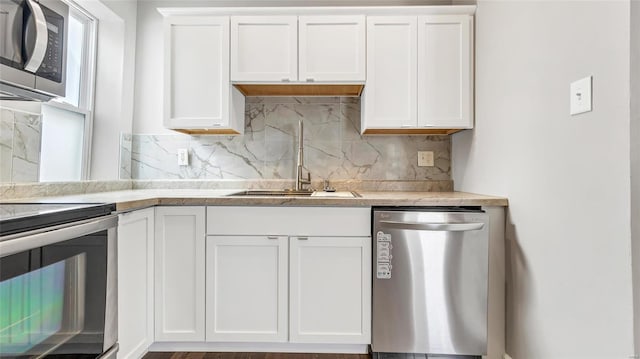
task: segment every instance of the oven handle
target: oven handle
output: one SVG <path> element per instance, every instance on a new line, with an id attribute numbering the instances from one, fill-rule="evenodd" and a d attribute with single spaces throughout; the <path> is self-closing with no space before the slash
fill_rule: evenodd
<path id="1" fill-rule="evenodd" d="M 111 228 L 116 228 L 118 220 L 117 215 L 108 215 L 97 219 L 93 219 L 66 226 L 58 226 L 49 231 L 35 230 L 33 234 L 29 234 L 29 232 L 5 237 L 0 239 L 0 258 L 25 251 L 64 241 L 79 237 Z"/>
<path id="2" fill-rule="evenodd" d="M 45 57 L 48 44 L 48 31 L 46 19 L 41 7 L 32 0 L 26 0 L 26 2 L 31 11 L 34 20 L 36 33 L 35 42 L 31 55 L 26 62 L 24 69 L 27 71 L 35 73 L 40 67 Z"/>

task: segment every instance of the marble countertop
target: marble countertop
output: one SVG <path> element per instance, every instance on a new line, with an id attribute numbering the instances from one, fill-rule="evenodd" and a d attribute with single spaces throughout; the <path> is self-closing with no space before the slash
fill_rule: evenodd
<path id="1" fill-rule="evenodd" d="M 255 197 L 234 197 L 229 195 L 244 189 L 140 189 L 51 197 L 27 198 L 11 201 L 26 203 L 32 202 L 43 203 L 116 203 L 117 211 L 124 212 L 159 205 L 197 205 L 258 206 L 351 206 L 355 207 L 382 206 L 508 206 L 508 200 L 503 197 L 490 196 L 463 192 L 415 192 L 393 191 L 357 191 L 360 197 L 350 198 L 328 197 Z"/>

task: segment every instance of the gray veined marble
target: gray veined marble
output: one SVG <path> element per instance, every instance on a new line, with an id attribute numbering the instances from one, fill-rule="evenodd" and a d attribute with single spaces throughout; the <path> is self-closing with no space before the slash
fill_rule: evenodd
<path id="1" fill-rule="evenodd" d="M 0 109 L 0 182 L 10 182 L 12 177 L 12 156 L 14 125 L 14 119 L 13 112 L 4 109 Z"/>
<path id="2" fill-rule="evenodd" d="M 263 141 L 245 140 L 241 138 L 216 137 L 202 138 L 197 141 L 192 141 L 190 148 L 191 165 L 184 169 L 188 172 L 188 178 L 217 179 L 232 179 L 263 178 L 263 162 L 259 160 L 255 153 L 263 149 Z"/>
<path id="3" fill-rule="evenodd" d="M 120 140 L 120 168 L 119 179 L 123 180 L 126 179 L 131 179 L 131 163 L 132 155 L 131 157 L 132 145 L 132 135 L 123 133 L 122 132 Z"/>
<path id="4" fill-rule="evenodd" d="M 189 142 L 189 137 L 185 135 L 133 135 L 132 142 L 131 160 L 132 164 L 132 178 L 156 178 L 173 179 L 186 178 L 184 172 L 177 163 L 177 150 L 181 148 L 188 148 Z"/>
<path id="5" fill-rule="evenodd" d="M 37 182 L 39 178 L 40 149 L 42 126 L 40 115 L 3 108 L 0 111 L 0 182 Z"/>
<path id="6" fill-rule="evenodd" d="M 31 198 L 40 197 L 63 196 L 67 195 L 128 190 L 132 189 L 132 181 L 128 180 L 122 181 L 119 180 L 115 181 L 87 181 L 65 182 L 46 182 L 16 183 L 0 184 L 0 198 L 4 200 L 9 199 Z"/>
<path id="7" fill-rule="evenodd" d="M 136 134 L 132 136 L 131 157 L 132 180 L 195 179 L 251 180 L 256 179 L 292 179 L 295 174 L 297 131 L 298 120 L 303 119 L 305 126 L 305 164 L 314 179 L 370 181 L 374 180 L 397 181 L 449 181 L 451 177 L 450 152 L 450 138 L 446 136 L 360 136 L 360 104 L 357 98 L 248 97 L 245 111 L 245 134 L 241 136 L 212 136 L 154 135 Z M 435 167 L 417 167 L 417 151 L 434 151 Z M 177 155 L 178 148 L 188 148 L 190 156 L 190 166 L 177 166 Z"/>

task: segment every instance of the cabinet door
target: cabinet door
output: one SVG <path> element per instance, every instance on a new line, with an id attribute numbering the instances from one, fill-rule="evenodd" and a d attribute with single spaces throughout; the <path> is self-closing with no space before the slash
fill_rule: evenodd
<path id="1" fill-rule="evenodd" d="M 367 20 L 367 84 L 364 90 L 363 102 L 364 102 L 363 130 L 370 128 L 389 128 L 393 129 L 408 128 L 415 128 L 417 124 L 417 22 L 416 16 L 410 17 L 369 16 Z"/>
<path id="2" fill-rule="evenodd" d="M 153 341 L 153 309 L 154 303 L 153 294 L 153 278 L 154 212 L 152 208 L 119 215 L 118 230 L 118 339 L 120 348 L 117 354 L 118 358 L 140 358 L 145 354 L 149 346 Z"/>
<path id="3" fill-rule="evenodd" d="M 291 237 L 290 242 L 290 341 L 297 343 L 327 343 L 370 344 L 371 278 L 371 245 L 369 237 Z"/>
<path id="4" fill-rule="evenodd" d="M 308 82 L 321 81 L 337 82 L 344 81 L 365 81 L 365 16 L 300 16 L 298 20 L 299 24 L 299 80 Z"/>
<path id="5" fill-rule="evenodd" d="M 155 301 L 156 306 L 155 325 L 155 341 L 204 341 L 205 337 L 205 289 L 205 207 L 185 207 L 157 207 L 155 223 Z"/>
<path id="6" fill-rule="evenodd" d="M 279 236 L 207 236 L 206 291 L 206 341 L 287 342 L 288 280 L 287 274 L 288 260 L 288 237 Z"/>
<path id="7" fill-rule="evenodd" d="M 297 20 L 297 16 L 239 16 L 231 18 L 231 81 L 263 81 L 268 82 L 297 81 L 297 59 L 298 53 Z"/>
<path id="8" fill-rule="evenodd" d="M 472 40 L 471 27 L 472 17 L 467 15 L 435 15 L 431 16 L 419 16 L 418 21 L 418 126 L 422 128 L 473 128 L 472 107 Z"/>
<path id="9" fill-rule="evenodd" d="M 229 75 L 229 17 L 190 16 L 171 16 L 164 19 L 165 52 L 164 79 L 164 127 L 176 129 L 199 128 L 214 128 L 229 127 L 230 86 Z"/>

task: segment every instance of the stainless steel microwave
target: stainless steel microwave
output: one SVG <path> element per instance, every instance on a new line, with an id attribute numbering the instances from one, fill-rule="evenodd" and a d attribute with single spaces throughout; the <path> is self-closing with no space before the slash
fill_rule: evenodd
<path id="1" fill-rule="evenodd" d="M 65 95 L 65 81 L 68 27 L 69 9 L 68 5 L 59 0 L 0 0 L 0 99 L 32 99 L 46 101 L 52 98 Z"/>

